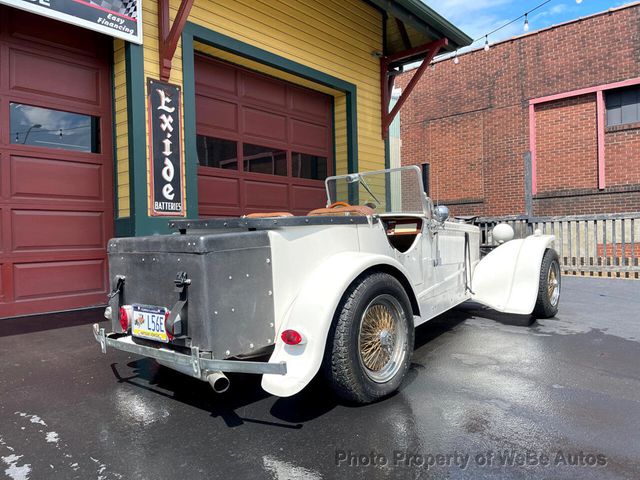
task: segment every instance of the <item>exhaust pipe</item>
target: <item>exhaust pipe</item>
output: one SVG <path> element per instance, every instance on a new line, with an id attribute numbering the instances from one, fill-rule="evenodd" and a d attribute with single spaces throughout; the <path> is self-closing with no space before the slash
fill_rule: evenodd
<path id="1" fill-rule="evenodd" d="M 219 371 L 215 371 L 217 372 L 212 372 L 207 375 L 206 379 L 216 393 L 223 393 L 227 391 L 230 385 L 230 382 L 227 376 L 223 373 Z"/>

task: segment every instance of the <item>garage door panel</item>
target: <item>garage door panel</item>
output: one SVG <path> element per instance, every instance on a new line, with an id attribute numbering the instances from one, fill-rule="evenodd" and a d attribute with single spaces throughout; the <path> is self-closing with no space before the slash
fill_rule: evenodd
<path id="1" fill-rule="evenodd" d="M 80 102 L 99 104 L 99 69 L 64 61 L 60 59 L 14 49 L 10 50 L 10 70 L 9 74 L 10 82 L 9 87 L 14 90 L 40 93 L 49 96 L 56 96 Z"/>
<path id="2" fill-rule="evenodd" d="M 198 193 L 200 206 L 236 206 L 240 201 L 240 190 L 239 179 L 234 178 L 214 177 L 198 175 Z"/>
<path id="3" fill-rule="evenodd" d="M 237 95 L 237 90 L 236 69 L 220 62 L 212 62 L 206 61 L 195 61 L 194 75 L 196 88 L 202 91 L 212 90 L 215 91 L 222 91 L 233 95 Z M 203 58 L 200 55 L 196 58 Z"/>
<path id="4" fill-rule="evenodd" d="M 319 121 L 326 122 L 329 120 L 328 116 L 328 112 L 330 112 L 328 98 L 322 94 L 315 94 L 307 90 L 294 87 L 292 87 L 290 93 L 291 103 L 291 107 L 294 112 L 307 116 L 317 117 Z"/>
<path id="5" fill-rule="evenodd" d="M 283 83 L 264 77 L 251 74 L 244 74 L 242 77 L 242 96 L 246 98 L 269 104 L 285 107 L 287 98 L 286 91 L 286 87 Z"/>
<path id="6" fill-rule="evenodd" d="M 198 151 L 203 163 L 214 166 L 215 161 L 210 162 L 208 156 L 239 158 L 238 170 L 199 167 L 199 212 L 201 216 L 233 216 L 256 212 L 289 211 L 295 214 L 306 214 L 309 210 L 325 205 L 323 177 L 328 171 L 317 169 L 315 176 L 302 175 L 300 167 L 294 172 L 292 168 L 303 160 L 321 162 L 332 165 L 331 97 L 281 80 L 217 61 L 209 57 L 196 56 L 196 69 L 199 73 L 196 94 L 197 133 L 218 139 L 209 145 L 207 152 Z M 223 151 L 224 142 L 232 142 L 238 149 L 233 154 Z M 220 103 L 237 105 L 237 110 L 228 109 L 226 114 Z M 227 83 L 220 82 L 221 71 Z M 236 82 L 235 93 L 230 84 Z"/>
<path id="7" fill-rule="evenodd" d="M 204 134 L 210 133 L 204 129 L 208 128 L 219 129 L 227 130 L 235 133 L 238 129 L 238 118 L 237 105 L 233 103 L 204 96 L 199 95 L 196 100 L 198 105 L 196 112 L 196 120 L 198 127 L 198 132 Z"/>
<path id="8" fill-rule="evenodd" d="M 306 212 L 318 208 L 326 207 L 327 198 L 325 189 L 321 187 L 302 186 L 292 185 L 293 208 L 297 210 L 302 210 Z"/>
<path id="9" fill-rule="evenodd" d="M 51 250 L 93 248 L 99 248 L 104 247 L 104 215 L 100 212 L 33 211 L 29 210 L 13 210 L 12 215 L 12 251 L 37 250 Z"/>
<path id="10" fill-rule="evenodd" d="M 253 136 L 282 142 L 286 141 L 286 116 L 268 112 L 250 107 L 244 107 L 242 111 L 243 119 L 243 127 L 244 133 Z"/>
<path id="11" fill-rule="evenodd" d="M 326 150 L 328 130 L 326 126 L 311 123 L 295 119 L 290 120 L 291 130 L 291 143 L 298 146 L 304 147 L 308 147 L 319 150 L 324 152 Z"/>
<path id="12" fill-rule="evenodd" d="M 106 302 L 107 274 L 106 242 L 113 234 L 113 155 L 110 56 L 113 49 L 112 39 L 101 34 L 0 5 L 0 129 L 3 133 L 0 143 L 0 186 L 0 249 L 0 317 L 24 315 L 99 305 Z"/>
<path id="13" fill-rule="evenodd" d="M 263 181 L 243 180 L 243 184 L 246 206 L 250 208 L 287 209 L 289 204 L 288 193 L 288 184 Z"/>
<path id="14" fill-rule="evenodd" d="M 51 159 L 11 155 L 11 197 L 30 198 L 42 198 L 66 200 L 80 200 L 103 201 L 103 196 L 102 186 L 104 182 L 103 175 L 103 166 L 98 164 L 90 164 L 59 159 Z"/>
<path id="15" fill-rule="evenodd" d="M 49 298 L 80 293 L 96 293 L 106 291 L 105 284 L 105 259 L 96 259 L 92 260 L 14 264 L 13 273 L 13 293 L 16 301 L 30 299 Z"/>
<path id="16" fill-rule="evenodd" d="M 68 35 L 68 25 L 62 22 L 52 21 L 17 9 L 7 9 L 2 11 L 8 18 L 8 33 L 10 38 L 17 41 L 27 41 L 31 44 L 40 43 L 44 46 L 53 45 L 58 49 L 68 50 L 92 57 L 103 53 L 104 49 L 102 42 L 98 41 L 94 33 L 86 29 L 74 29 L 74 35 Z"/>
<path id="17" fill-rule="evenodd" d="M 230 217 L 228 218 L 243 216 L 243 212 L 238 206 L 232 207 L 208 206 L 200 206 L 198 214 L 199 218 L 223 218 Z"/>

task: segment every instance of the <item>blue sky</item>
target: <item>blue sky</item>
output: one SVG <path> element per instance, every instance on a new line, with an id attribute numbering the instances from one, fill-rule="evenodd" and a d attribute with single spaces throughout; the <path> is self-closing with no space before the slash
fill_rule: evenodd
<path id="1" fill-rule="evenodd" d="M 428 5 L 475 39 L 482 36 L 500 26 L 532 9 L 545 0 L 422 0 Z M 530 32 L 553 25 L 634 2 L 630 0 L 583 0 L 579 3 L 574 0 L 553 0 L 529 15 Z M 517 22 L 488 37 L 490 43 L 512 37 L 524 33 L 523 25 L 525 20 L 521 19 Z M 484 43 L 484 39 L 473 45 L 473 47 L 481 47 Z"/>

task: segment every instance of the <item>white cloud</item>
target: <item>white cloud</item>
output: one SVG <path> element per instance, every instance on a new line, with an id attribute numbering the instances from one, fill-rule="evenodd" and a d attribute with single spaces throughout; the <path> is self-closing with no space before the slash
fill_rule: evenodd
<path id="1" fill-rule="evenodd" d="M 530 19 L 533 21 L 544 18 L 548 17 L 552 17 L 566 12 L 570 10 L 569 5 L 562 3 L 552 6 L 551 8 L 538 11 L 534 12 Z"/>

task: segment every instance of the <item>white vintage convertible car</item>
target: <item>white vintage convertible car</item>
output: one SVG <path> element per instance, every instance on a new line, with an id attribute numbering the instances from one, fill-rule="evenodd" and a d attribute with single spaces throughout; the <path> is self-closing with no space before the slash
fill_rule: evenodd
<path id="1" fill-rule="evenodd" d="M 481 259 L 478 227 L 448 219 L 447 208 L 434 207 L 424 192 L 418 167 L 394 169 L 327 178 L 327 206 L 310 212 L 307 216 L 292 216 L 285 212 L 254 214 L 242 218 L 171 221 L 174 235 L 112 239 L 108 245 L 111 291 L 105 317 L 112 321 L 110 334 L 95 323 L 94 334 L 104 353 L 110 347 L 156 359 L 161 364 L 210 383 L 216 392 L 226 391 L 230 383 L 224 372 L 262 373 L 262 387 L 271 394 L 284 397 L 299 393 L 319 371 L 340 397 L 359 404 L 375 401 L 397 390 L 409 368 L 416 327 L 469 299 L 499 311 L 545 318 L 556 315 L 560 292 L 560 269 L 553 236 L 536 233 L 528 238 L 506 241 Z"/>

